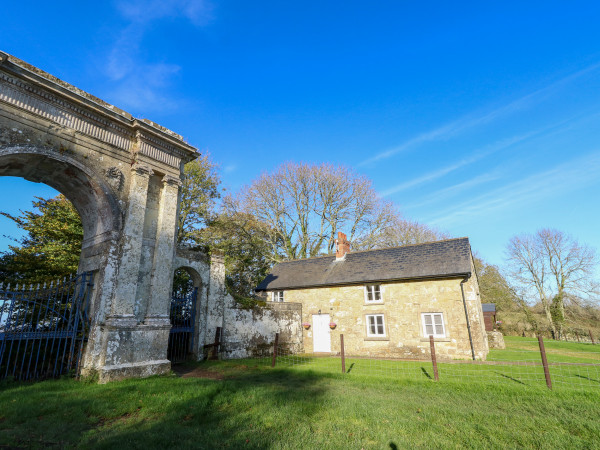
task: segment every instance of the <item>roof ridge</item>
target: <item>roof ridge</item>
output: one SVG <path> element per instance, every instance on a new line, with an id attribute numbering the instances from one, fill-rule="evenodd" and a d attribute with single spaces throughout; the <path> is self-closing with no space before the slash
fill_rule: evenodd
<path id="1" fill-rule="evenodd" d="M 350 255 L 371 252 L 411 247 L 427 245 L 428 244 L 441 243 L 445 242 L 461 240 L 466 239 L 470 239 L 466 236 L 462 236 L 464 237 L 451 238 L 434 241 L 431 241 L 413 244 L 409 244 L 397 246 L 365 250 L 354 251 L 350 251 L 346 254 Z M 324 255 L 311 257 L 279 262 L 275 264 L 284 264 L 318 259 L 325 258 L 335 258 L 335 253 L 330 255 Z"/>

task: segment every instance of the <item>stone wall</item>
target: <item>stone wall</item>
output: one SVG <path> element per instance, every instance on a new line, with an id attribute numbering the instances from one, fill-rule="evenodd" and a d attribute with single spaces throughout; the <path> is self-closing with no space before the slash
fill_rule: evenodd
<path id="1" fill-rule="evenodd" d="M 506 347 L 503 337 L 502 333 L 498 331 L 488 331 L 487 334 L 489 348 L 494 349 L 505 349 Z"/>
<path id="2" fill-rule="evenodd" d="M 288 303 L 269 304 L 263 307 L 256 307 L 252 309 L 242 309 L 225 290 L 225 271 L 223 257 L 214 253 L 210 258 L 202 252 L 178 249 L 174 265 L 175 269 L 184 268 L 191 274 L 194 284 L 198 289 L 196 316 L 195 355 L 199 361 L 207 355 L 204 345 L 213 343 L 217 327 L 222 327 L 220 358 L 241 358 L 254 356 L 271 350 L 275 334 L 280 332 L 280 342 L 283 347 L 295 353 L 302 352 L 301 305 Z"/>
<path id="3" fill-rule="evenodd" d="M 380 357 L 419 358 L 429 357 L 429 338 L 424 335 L 421 314 L 429 312 L 443 313 L 447 338 L 436 338 L 436 352 L 440 358 L 459 359 L 471 359 L 471 351 L 460 284 L 462 280 L 454 278 L 381 284 L 383 303 L 365 304 L 364 285 L 302 289 L 285 291 L 285 302 L 302 303 L 302 322 L 313 323 L 313 314 L 330 314 L 330 320 L 338 325 L 331 333 L 331 352 L 337 354 L 340 350 L 340 334 L 344 334 L 346 354 Z M 485 359 L 488 352 L 487 339 L 483 325 L 483 316 L 479 299 L 477 280 L 473 278 L 464 283 L 465 294 L 476 358 Z M 366 314 L 385 314 L 386 337 L 370 338 L 366 335 Z M 313 352 L 313 327 L 303 331 L 304 351 Z"/>
<path id="4" fill-rule="evenodd" d="M 279 332 L 279 344 L 281 348 L 292 353 L 299 353 L 303 352 L 302 338 L 301 315 L 302 305 L 295 303 L 271 303 L 264 307 L 258 307 L 250 310 L 230 307 L 225 310 L 224 330 L 223 339 L 225 343 L 222 349 L 221 355 L 224 359 L 249 357 L 262 355 L 272 350 L 275 334 Z"/>

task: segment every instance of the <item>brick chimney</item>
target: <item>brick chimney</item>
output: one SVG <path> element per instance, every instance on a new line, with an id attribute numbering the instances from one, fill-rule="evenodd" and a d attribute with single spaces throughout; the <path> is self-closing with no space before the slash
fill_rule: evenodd
<path id="1" fill-rule="evenodd" d="M 338 238 L 336 241 L 336 259 L 340 259 L 344 258 L 345 254 L 349 252 L 350 250 L 350 243 L 351 242 L 347 241 L 347 237 L 344 233 L 340 232 L 338 232 Z"/>

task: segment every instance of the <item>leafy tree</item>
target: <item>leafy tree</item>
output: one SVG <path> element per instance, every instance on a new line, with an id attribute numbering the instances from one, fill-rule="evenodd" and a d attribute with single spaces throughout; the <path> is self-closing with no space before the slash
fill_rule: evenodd
<path id="1" fill-rule="evenodd" d="M 217 167 L 210 159 L 210 155 L 206 154 L 185 165 L 182 181 L 178 221 L 177 245 L 183 245 L 192 246 L 202 244 L 201 239 L 198 233 L 201 228 L 206 227 L 216 214 L 216 203 L 220 197 L 220 181 L 217 171 Z"/>
<path id="2" fill-rule="evenodd" d="M 514 290 L 510 285 L 497 266 L 489 264 L 480 257 L 476 255 L 474 258 L 474 263 L 478 278 L 481 301 L 483 303 L 495 303 L 498 310 L 511 310 L 518 306 L 518 296 Z"/>
<path id="3" fill-rule="evenodd" d="M 264 224 L 259 223 L 253 215 L 239 213 L 232 215 L 222 213 L 206 228 L 200 231 L 200 235 L 212 251 L 220 251 L 224 256 L 226 275 L 226 282 L 228 290 L 238 301 L 243 302 L 254 295 L 253 291 L 256 286 L 266 275 L 271 265 L 271 261 L 268 257 L 270 250 L 267 246 L 266 228 Z"/>
<path id="4" fill-rule="evenodd" d="M 46 199 L 38 197 L 32 203 L 35 210 L 29 211 L 21 211 L 21 216 L 13 216 L 4 212 L 0 212 L 4 216 L 15 222 L 19 228 L 27 233 L 17 241 L 18 245 L 10 245 L 8 251 L 2 253 L 0 260 L 0 276 L 4 281 L 15 282 L 37 283 L 66 276 L 77 271 L 83 237 L 83 229 L 79 215 L 69 200 L 61 194 L 54 198 Z"/>

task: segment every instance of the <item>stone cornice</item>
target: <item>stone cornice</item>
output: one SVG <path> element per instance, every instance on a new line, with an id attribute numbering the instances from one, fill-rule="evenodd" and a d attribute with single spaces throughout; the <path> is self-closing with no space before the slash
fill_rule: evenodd
<path id="1" fill-rule="evenodd" d="M 153 171 L 148 165 L 140 163 L 136 163 L 131 166 L 131 171 L 136 173 L 137 175 L 148 178 L 153 175 Z"/>
<path id="2" fill-rule="evenodd" d="M 139 152 L 162 163 L 178 168 L 180 162 L 187 162 L 196 158 L 198 154 L 196 148 L 184 142 L 181 136 L 147 119 L 136 120 L 130 114 L 27 63 L 0 51 L 0 100 L 57 122 L 62 125 L 126 151 Z"/>
<path id="3" fill-rule="evenodd" d="M 176 186 L 178 187 L 182 185 L 181 181 L 178 177 L 174 177 L 169 175 L 165 175 L 162 179 L 162 182 L 167 185 Z"/>

